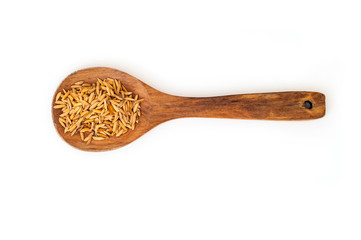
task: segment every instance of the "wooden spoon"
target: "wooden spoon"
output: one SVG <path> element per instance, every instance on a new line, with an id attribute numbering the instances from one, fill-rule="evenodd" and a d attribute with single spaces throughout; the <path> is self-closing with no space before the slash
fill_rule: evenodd
<path id="1" fill-rule="evenodd" d="M 58 121 L 61 110 L 52 108 L 53 123 L 60 136 L 69 144 L 79 149 L 87 151 L 106 151 L 124 146 L 132 142 L 159 124 L 169 120 L 184 117 L 202 117 L 223 118 L 246 119 L 277 120 L 303 120 L 316 119 L 325 115 L 325 97 L 322 93 L 301 91 L 235 95 L 212 97 L 183 97 L 170 95 L 159 91 L 151 87 L 134 77 L 124 72 L 112 68 L 96 67 L 81 70 L 73 73 L 64 80 L 57 89 L 53 98 L 52 106 L 54 106 L 56 94 L 64 89 L 70 89 L 70 86 L 76 82 L 81 81 L 92 83 L 97 81 L 97 77 L 103 79 L 108 77 L 120 80 L 128 90 L 138 95 L 145 100 L 141 104 L 141 114 L 140 119 L 134 130 L 130 130 L 125 134 L 119 137 L 113 137 L 100 141 L 93 141 L 88 145 L 80 139 L 79 133 L 72 136 L 68 133 L 64 133 L 64 129 Z"/>

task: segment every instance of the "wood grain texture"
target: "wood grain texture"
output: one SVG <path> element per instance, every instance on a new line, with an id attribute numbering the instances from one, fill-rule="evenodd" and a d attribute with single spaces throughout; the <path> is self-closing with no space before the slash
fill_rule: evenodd
<path id="1" fill-rule="evenodd" d="M 135 140 L 159 124 L 169 120 L 184 117 L 200 117 L 223 118 L 248 119 L 271 120 L 307 120 L 321 118 L 325 113 L 325 97 L 322 93 L 301 91 L 252 94 L 246 94 L 212 97 L 203 97 L 199 98 L 191 97 L 182 97 L 170 95 L 159 91 L 151 87 L 134 77 L 116 69 L 99 67 L 97 68 L 90 68 L 81 70 L 71 74 L 60 84 L 55 93 L 53 99 L 52 106 L 54 106 L 56 93 L 64 89 L 69 89 L 72 84 L 79 81 L 83 81 L 91 83 L 96 82 L 97 78 L 103 79 L 108 77 L 120 80 L 128 90 L 139 95 L 139 97 L 144 99 L 141 105 L 141 117 L 135 129 L 119 137 L 114 137 L 101 141 L 93 141 L 88 145 L 84 142 L 82 142 L 79 135 L 70 136 L 70 133 L 64 134 L 64 130 L 58 121 L 61 110 L 52 108 L 52 114 L 54 126 L 61 137 L 69 144 L 79 149 L 87 151 L 106 151 L 124 146 Z M 309 101 L 312 105 L 311 109 L 305 108 L 305 101 Z"/>

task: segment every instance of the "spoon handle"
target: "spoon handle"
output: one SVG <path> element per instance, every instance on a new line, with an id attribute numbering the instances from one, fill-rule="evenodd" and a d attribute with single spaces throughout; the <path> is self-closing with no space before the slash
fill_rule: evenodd
<path id="1" fill-rule="evenodd" d="M 291 92 L 281 92 L 267 93 L 247 94 L 211 97 L 182 97 L 166 95 L 155 105 L 153 111 L 159 113 L 168 120 L 183 117 L 195 117 L 218 118 L 249 119 L 274 120 L 304 120 L 315 119 L 323 117 L 325 113 L 325 97 L 322 93 L 301 91 L 293 91 Z"/>

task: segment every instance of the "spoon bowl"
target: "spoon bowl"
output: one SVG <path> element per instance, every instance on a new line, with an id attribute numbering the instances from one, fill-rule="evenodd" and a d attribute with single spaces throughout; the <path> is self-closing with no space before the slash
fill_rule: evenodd
<path id="1" fill-rule="evenodd" d="M 83 81 L 87 83 L 96 83 L 97 79 L 111 78 L 119 80 L 128 90 L 139 95 L 139 97 L 145 99 L 141 104 L 141 115 L 139 123 L 136 126 L 135 130 L 131 130 L 120 137 L 111 137 L 102 141 L 93 141 L 89 144 L 86 144 L 83 140 L 82 142 L 78 133 L 72 136 L 68 133 L 64 133 L 64 129 L 58 121 L 61 110 L 52 108 L 52 115 L 54 126 L 61 137 L 72 146 L 85 151 L 104 151 L 122 147 L 138 138 L 153 127 L 149 118 L 151 111 L 151 104 L 150 97 L 147 90 L 153 91 L 150 87 L 136 78 L 124 72 L 110 68 L 98 67 L 96 68 L 90 68 L 77 71 L 69 75 L 65 80 L 61 82 L 54 95 L 53 102 L 53 107 L 55 104 L 55 98 L 56 94 L 64 89 L 70 89 L 73 84 L 80 81 Z"/>
<path id="2" fill-rule="evenodd" d="M 54 126 L 61 137 L 70 145 L 81 150 L 88 151 L 103 151 L 115 149 L 126 145 L 132 142 L 160 123 L 173 119 L 183 117 L 205 117 L 226 118 L 249 119 L 272 120 L 306 120 L 319 118 L 325 115 L 325 97 L 322 93 L 299 91 L 271 93 L 245 94 L 214 97 L 203 97 L 199 98 L 191 97 L 182 97 L 170 95 L 159 91 L 149 86 L 138 79 L 126 73 L 116 69 L 101 67 L 95 67 L 77 71 L 71 74 L 63 80 L 55 92 L 52 103 L 52 115 Z M 111 78 L 119 80 L 128 90 L 136 94 L 144 100 L 141 104 L 141 115 L 139 121 L 134 130 L 130 130 L 119 137 L 111 137 L 101 141 L 93 141 L 89 144 L 84 143 L 78 134 L 72 135 L 69 133 L 64 133 L 64 129 L 60 124 L 58 120 L 61 113 L 61 109 L 54 109 L 56 94 L 64 89 L 70 89 L 73 84 L 80 81 L 88 83 L 95 83 L 99 77 L 101 79 Z"/>

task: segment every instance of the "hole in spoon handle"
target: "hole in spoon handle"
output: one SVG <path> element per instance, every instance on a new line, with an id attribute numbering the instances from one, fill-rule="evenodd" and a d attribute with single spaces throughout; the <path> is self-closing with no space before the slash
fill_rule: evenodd
<path id="1" fill-rule="evenodd" d="M 313 105 L 311 101 L 308 100 L 304 102 L 303 106 L 307 109 L 312 109 Z"/>

